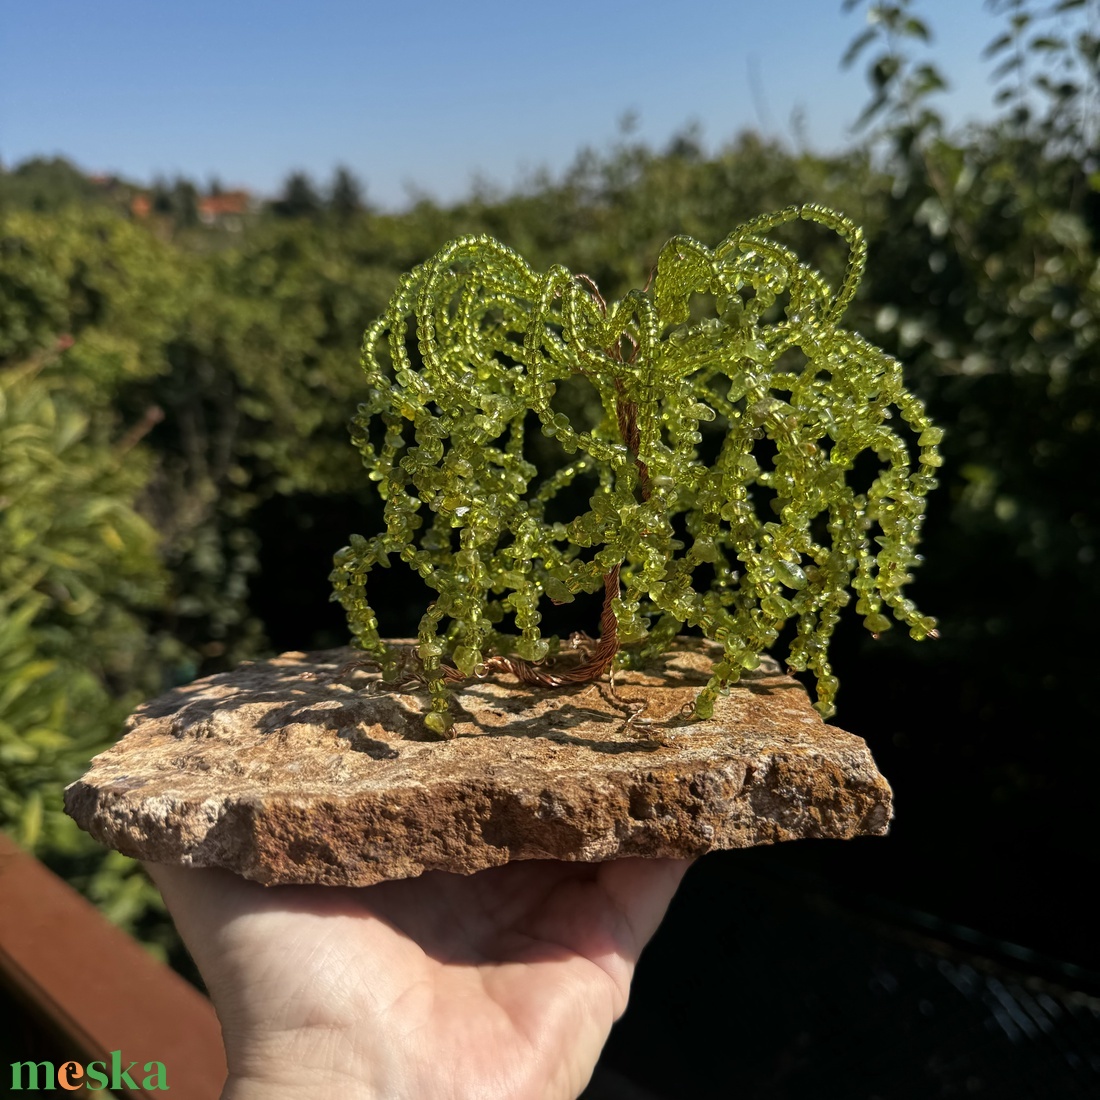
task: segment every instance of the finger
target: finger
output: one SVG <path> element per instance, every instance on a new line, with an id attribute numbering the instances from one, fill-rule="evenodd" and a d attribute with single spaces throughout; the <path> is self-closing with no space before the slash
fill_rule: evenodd
<path id="1" fill-rule="evenodd" d="M 679 859 L 623 858 L 602 863 L 599 882 L 612 903 L 622 916 L 630 932 L 630 939 L 623 945 L 635 959 L 655 932 L 684 876 L 694 861 Z"/>

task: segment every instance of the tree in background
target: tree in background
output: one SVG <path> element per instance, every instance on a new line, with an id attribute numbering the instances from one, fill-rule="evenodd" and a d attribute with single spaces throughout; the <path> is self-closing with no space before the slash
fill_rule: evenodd
<path id="1" fill-rule="evenodd" d="M 982 576 L 986 583 L 959 587 L 951 600 L 959 627 L 944 634 L 969 651 L 1019 663 L 1021 654 L 1036 651 L 1032 639 L 1063 631 L 1086 637 L 1100 587 L 1093 564 L 1100 535 L 1100 501 L 1068 473 L 1091 466 L 1100 406 L 1100 292 L 1095 279 L 1100 241 L 1100 185 L 1095 108 L 1100 90 L 1100 40 L 1095 31 L 1100 4 L 1066 0 L 1047 8 L 1020 0 L 1000 0 L 992 6 L 1007 26 L 989 45 L 1001 112 L 993 123 L 951 136 L 933 98 L 947 83 L 932 63 L 917 63 L 911 56 L 932 34 L 912 13 L 919 5 L 907 1 L 868 6 L 873 21 L 849 53 L 850 60 L 871 49 L 870 74 L 875 93 L 864 117 L 888 151 L 892 187 L 880 197 L 883 209 L 869 290 L 877 327 L 915 371 L 945 423 L 956 425 L 945 446 L 953 507 L 949 522 L 970 535 L 952 553 L 966 557 L 956 572 Z M 999 580 L 1018 593 L 1014 607 L 994 595 Z M 1061 658 L 1079 664 L 1081 692 L 1088 678 L 1081 650 Z M 1056 589 L 1075 593 L 1068 601 L 1045 595 Z"/>
<path id="2" fill-rule="evenodd" d="M 108 202 L 107 192 L 89 177 L 63 158 L 34 157 L 21 163 L 9 171 L 0 170 L 0 204 L 46 212 L 56 211 L 71 205 Z"/>
<path id="3" fill-rule="evenodd" d="M 329 193 L 328 207 L 338 220 L 346 221 L 363 212 L 365 208 L 362 183 L 346 166 L 339 166 L 335 172 Z"/>
<path id="4" fill-rule="evenodd" d="M 934 783 L 943 800 L 961 809 L 947 821 L 927 799 L 913 798 L 912 843 L 958 853 L 922 902 L 937 890 L 1002 923 L 1003 934 L 1035 943 L 1048 927 L 1046 912 L 1070 905 L 1069 884 L 1098 870 L 1094 848 L 1060 840 L 1092 829 L 1088 800 L 1066 791 L 1065 760 L 1090 771 L 1099 766 L 1092 664 L 1100 579 L 1094 566 L 1100 537 L 1100 499 L 1088 484 L 1096 464 L 1100 393 L 1100 191 L 1096 107 L 1100 93 L 1100 6 L 1093 0 L 1066 0 L 1045 6 L 1028 0 L 999 0 L 989 6 L 1003 26 L 988 46 L 998 110 L 992 121 L 952 133 L 936 99 L 947 83 L 928 48 L 934 32 L 917 1 L 853 3 L 870 17 L 847 60 L 866 59 L 873 94 L 862 119 L 890 184 L 868 195 L 880 212 L 869 221 L 870 274 L 862 307 L 884 346 L 902 359 L 945 434 L 942 491 L 930 512 L 917 598 L 941 617 L 942 642 L 914 656 L 927 664 L 924 688 L 897 720 L 880 762 L 888 774 L 908 777 L 915 791 Z M 855 729 L 882 697 L 902 697 L 907 691 L 888 640 L 852 655 L 868 686 L 851 696 Z M 954 776 L 943 776 L 944 759 L 960 757 L 968 763 Z M 1059 820 L 1057 838 L 1033 822 Z M 1004 883 L 1026 883 L 1012 901 Z M 1052 953 L 1068 950 L 1063 939 L 1046 945 Z"/>
<path id="5" fill-rule="evenodd" d="M 153 213 L 165 217 L 170 217 L 174 212 L 173 200 L 171 186 L 165 178 L 159 176 L 154 179 L 150 192 L 151 209 Z"/>
<path id="6" fill-rule="evenodd" d="M 176 224 L 183 228 L 190 228 L 199 224 L 198 189 L 192 182 L 182 177 L 176 177 L 171 190 L 171 212 Z"/>
<path id="7" fill-rule="evenodd" d="M 282 218 L 310 218 L 319 215 L 323 205 L 322 200 L 310 176 L 304 172 L 293 172 L 285 181 L 281 197 L 272 204 L 272 210 Z"/>

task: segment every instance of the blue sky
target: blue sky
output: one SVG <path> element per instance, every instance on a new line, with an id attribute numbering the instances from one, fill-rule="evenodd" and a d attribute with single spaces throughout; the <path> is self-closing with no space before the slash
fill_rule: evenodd
<path id="1" fill-rule="evenodd" d="M 407 203 L 411 186 L 445 202 L 463 195 L 478 176 L 507 189 L 541 167 L 563 170 L 580 148 L 614 141 L 624 112 L 638 116 L 637 135 L 660 147 L 688 123 L 699 123 L 706 147 L 718 147 L 747 127 L 823 152 L 843 147 L 868 93 L 861 67 L 842 72 L 839 62 L 848 43 L 865 25 L 862 10 L 843 15 L 840 0 L 700 0 L 680 8 L 657 0 L 558 0 L 539 4 L 493 1 L 379 3 L 363 0 L 10 0 L 0 4 L 0 158 L 7 167 L 31 155 L 66 155 L 90 171 L 113 171 L 138 180 L 179 173 L 274 194 L 289 171 L 304 168 L 324 183 L 338 163 L 346 163 L 365 181 L 371 201 L 391 209 Z M 925 0 L 917 5 L 936 33 L 933 55 L 954 86 L 946 107 L 956 121 L 989 113 L 990 96 L 980 52 L 1000 26 L 980 0 Z"/>

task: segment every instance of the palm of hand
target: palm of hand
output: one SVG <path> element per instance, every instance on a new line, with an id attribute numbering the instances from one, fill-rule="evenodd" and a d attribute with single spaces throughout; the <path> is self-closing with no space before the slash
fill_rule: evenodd
<path id="1" fill-rule="evenodd" d="M 614 1019 L 625 1009 L 634 962 L 662 915 L 687 865 L 682 861 L 630 859 L 597 864 L 524 861 L 470 876 L 436 873 L 366 888 L 262 887 L 226 873 L 159 867 L 151 868 L 212 993 L 225 1033 L 232 1081 L 224 1096 L 235 1097 L 233 1080 L 274 1088 L 314 1080 L 344 1096 L 564 1098 L 576 1097 L 588 1079 Z"/>

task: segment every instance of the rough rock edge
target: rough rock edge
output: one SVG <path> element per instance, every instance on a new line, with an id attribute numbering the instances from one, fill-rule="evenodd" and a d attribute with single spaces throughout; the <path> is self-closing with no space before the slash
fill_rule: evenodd
<path id="1" fill-rule="evenodd" d="M 671 718 L 633 727 L 606 692 L 533 693 L 507 684 L 480 685 L 459 698 L 468 721 L 451 742 L 413 741 L 425 700 L 415 693 L 371 694 L 363 689 L 363 673 L 340 677 L 351 650 L 293 653 L 192 684 L 144 705 L 131 717 L 125 738 L 94 760 L 89 773 L 66 790 L 66 809 L 95 839 L 130 856 L 151 861 L 226 868 L 258 882 L 363 885 L 435 869 L 468 873 L 519 859 L 603 860 L 624 856 L 694 857 L 709 851 L 809 837 L 884 835 L 892 815 L 891 792 L 862 740 L 819 720 L 800 685 L 766 665 L 729 694 L 709 722 L 685 725 Z M 654 674 L 626 674 L 619 691 L 662 701 L 661 714 L 673 715 L 698 689 L 707 647 L 695 643 Z"/>

